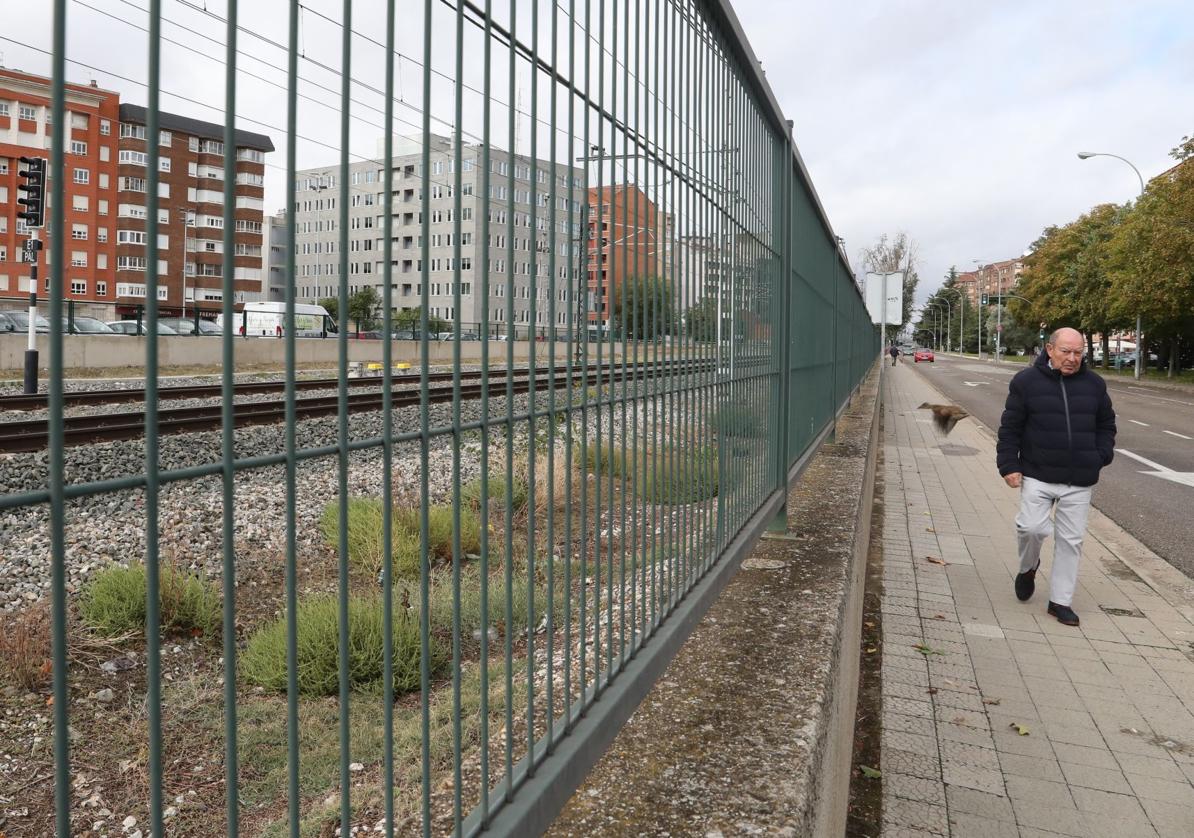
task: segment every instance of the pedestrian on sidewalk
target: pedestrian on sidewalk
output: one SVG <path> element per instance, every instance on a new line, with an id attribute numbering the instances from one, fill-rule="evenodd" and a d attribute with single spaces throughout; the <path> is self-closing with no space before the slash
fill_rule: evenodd
<path id="1" fill-rule="evenodd" d="M 1080 620 L 1071 607 L 1092 494 L 1101 469 L 1112 461 L 1116 431 L 1115 415 L 1104 380 L 1086 367 L 1083 358 L 1085 337 L 1073 328 L 1059 328 L 1048 337 L 1044 351 L 1031 366 L 1013 376 L 999 430 L 996 454 L 998 470 L 1010 487 L 1021 489 L 1020 511 L 1015 520 L 1020 564 L 1014 587 L 1018 599 L 1025 602 L 1033 595 L 1043 539 L 1054 534 L 1055 544 L 1047 612 L 1066 625 L 1077 626 Z"/>
<path id="2" fill-rule="evenodd" d="M 898 360 L 898 356 L 900 355 L 900 351 L 897 345 L 893 343 L 890 347 L 888 351 L 892 359 L 892 366 L 895 366 Z"/>

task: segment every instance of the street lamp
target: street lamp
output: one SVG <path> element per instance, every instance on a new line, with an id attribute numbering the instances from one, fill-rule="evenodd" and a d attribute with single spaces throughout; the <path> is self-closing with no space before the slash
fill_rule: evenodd
<path id="1" fill-rule="evenodd" d="M 958 295 L 958 299 L 960 311 L 959 344 L 959 352 L 963 352 L 964 322 L 964 298 L 962 293 L 957 287 L 944 287 L 938 293 L 954 293 Z"/>
<path id="2" fill-rule="evenodd" d="M 1126 158 L 1116 154 L 1099 152 L 1077 152 L 1078 159 L 1084 160 L 1099 156 L 1111 157 L 1119 160 L 1130 166 L 1138 178 L 1140 189 L 1140 197 L 1144 197 L 1145 185 L 1141 174 L 1138 168 Z M 1142 317 L 1138 312 L 1136 320 L 1136 353 L 1134 372 L 1134 379 L 1139 380 L 1142 375 L 1142 354 L 1143 350 L 1142 329 Z"/>

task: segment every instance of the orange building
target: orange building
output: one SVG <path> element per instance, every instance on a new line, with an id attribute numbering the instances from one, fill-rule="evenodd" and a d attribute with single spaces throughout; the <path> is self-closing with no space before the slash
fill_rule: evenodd
<path id="1" fill-rule="evenodd" d="M 665 259 L 664 234 L 665 218 L 645 194 L 637 187 L 625 185 L 588 189 L 588 290 L 594 296 L 588 319 L 591 324 L 608 324 L 612 313 L 612 306 L 622 282 L 626 278 L 660 276 Z"/>
<path id="2" fill-rule="evenodd" d="M 119 94 L 98 88 L 94 82 L 90 85 L 66 84 L 67 153 L 65 160 L 65 223 L 69 237 L 63 245 L 65 264 L 60 272 L 48 270 L 49 250 L 48 244 L 39 255 L 38 295 L 44 298 L 50 276 L 63 276 L 63 299 L 107 304 L 114 301 L 115 231 Z M 23 246 L 30 233 L 17 217 L 20 156 L 50 157 L 51 131 L 51 79 L 44 77 L 0 68 L 0 307 L 23 307 L 28 304 L 30 265 L 23 261 Z M 46 195 L 46 228 L 39 233 L 44 244 L 56 232 L 50 229 L 50 185 Z"/>

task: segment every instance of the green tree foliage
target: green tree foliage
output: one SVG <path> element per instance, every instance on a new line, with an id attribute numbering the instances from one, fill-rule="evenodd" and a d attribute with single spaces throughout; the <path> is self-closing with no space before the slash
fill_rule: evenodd
<path id="1" fill-rule="evenodd" d="M 422 328 L 422 306 L 410 308 L 405 308 L 397 312 L 394 318 L 394 328 L 400 330 L 418 330 Z M 428 318 L 428 331 L 432 333 L 444 332 L 449 330 L 450 324 L 442 318 L 433 315 Z"/>
<path id="2" fill-rule="evenodd" d="M 688 309 L 685 317 L 687 333 L 692 340 L 698 342 L 714 342 L 717 337 L 717 308 L 716 299 L 712 297 L 705 297 Z M 729 335 L 730 323 L 729 318 L 723 315 L 723 334 Z"/>
<path id="3" fill-rule="evenodd" d="M 676 319 L 675 306 L 671 284 L 662 278 L 651 276 L 627 278 L 621 282 L 616 292 L 612 316 L 614 329 L 628 339 L 649 340 L 672 333 Z"/>
<path id="4" fill-rule="evenodd" d="M 339 322 L 338 313 L 338 298 L 334 297 L 326 297 L 319 300 L 318 304 L 324 308 L 333 319 Z"/>
<path id="5" fill-rule="evenodd" d="M 378 315 L 381 299 L 376 289 L 371 286 L 364 286 L 350 296 L 348 302 L 348 310 L 350 318 L 357 323 L 360 329 L 364 330 L 376 328 L 378 320 Z"/>

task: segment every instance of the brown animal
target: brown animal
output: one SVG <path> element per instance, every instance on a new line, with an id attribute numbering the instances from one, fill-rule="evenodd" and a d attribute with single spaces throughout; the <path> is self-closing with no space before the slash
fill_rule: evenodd
<path id="1" fill-rule="evenodd" d="M 969 416 L 968 412 L 957 406 L 949 405 L 931 404 L 926 402 L 921 405 L 919 409 L 929 409 L 932 413 L 934 422 L 944 435 L 948 435 L 959 421 Z"/>

